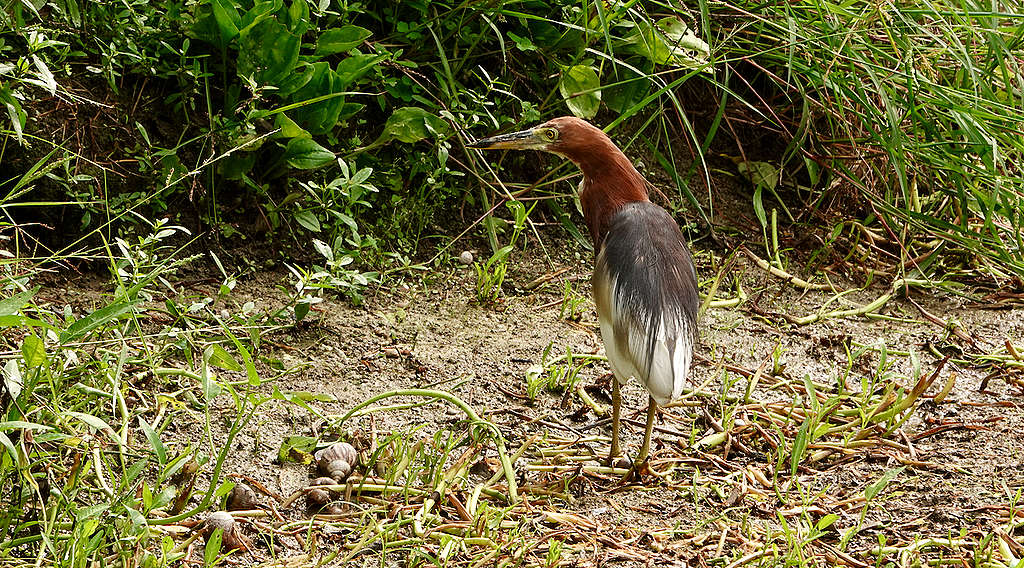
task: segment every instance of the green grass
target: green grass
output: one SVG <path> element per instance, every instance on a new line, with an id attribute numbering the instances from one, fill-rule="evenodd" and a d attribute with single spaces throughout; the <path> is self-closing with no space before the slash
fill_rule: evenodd
<path id="1" fill-rule="evenodd" d="M 744 106 L 774 130 L 785 149 L 778 165 L 789 176 L 788 185 L 811 207 L 844 219 L 852 213 L 844 196 L 854 194 L 862 220 L 881 234 L 880 246 L 894 255 L 886 261 L 873 254 L 870 263 L 900 273 L 917 269 L 929 276 L 953 275 L 978 281 L 1003 282 L 1024 270 L 1022 239 L 1023 180 L 1017 167 L 1024 146 L 1020 124 L 1021 78 L 1018 58 L 1024 37 L 1023 14 L 995 11 L 987 4 L 897 2 L 883 6 L 807 1 L 780 6 L 729 4 L 709 6 L 711 20 L 724 21 L 718 40 L 723 70 L 740 92 L 725 96 L 728 105 Z"/>

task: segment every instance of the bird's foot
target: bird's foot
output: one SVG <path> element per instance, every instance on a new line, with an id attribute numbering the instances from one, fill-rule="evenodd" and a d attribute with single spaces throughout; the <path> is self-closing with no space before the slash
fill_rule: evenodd
<path id="1" fill-rule="evenodd" d="M 641 462 L 635 462 L 624 457 L 622 461 L 628 463 L 628 470 L 619 480 L 618 484 L 623 485 L 634 483 L 641 485 L 646 485 L 645 479 L 649 479 L 657 476 L 650 467 L 650 456 L 644 458 Z"/>

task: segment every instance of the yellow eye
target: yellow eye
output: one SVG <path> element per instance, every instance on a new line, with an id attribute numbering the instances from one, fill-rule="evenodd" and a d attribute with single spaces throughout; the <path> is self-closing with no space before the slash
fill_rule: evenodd
<path id="1" fill-rule="evenodd" d="M 543 131 L 542 136 L 547 140 L 551 142 L 555 141 L 558 137 L 558 133 L 556 129 L 552 128 L 548 128 Z"/>

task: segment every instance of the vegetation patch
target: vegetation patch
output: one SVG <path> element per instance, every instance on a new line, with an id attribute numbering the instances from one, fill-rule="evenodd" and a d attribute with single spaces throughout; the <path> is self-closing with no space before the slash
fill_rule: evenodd
<path id="1" fill-rule="evenodd" d="M 278 564 L 520 566 L 677 564 L 719 566 L 1017 566 L 1022 558 L 1018 427 L 1022 373 L 1020 305 L 1024 274 L 1021 107 L 1022 16 L 1010 7 L 964 3 L 654 3 L 539 0 L 452 3 L 277 0 L 122 1 L 26 0 L 0 6 L 0 423 L 0 564 L 14 566 Z M 661 414 L 654 460 L 638 479 L 606 462 L 606 364 L 596 347 L 586 268 L 590 253 L 580 222 L 573 165 L 522 154 L 481 156 L 466 142 L 566 114 L 584 117 L 606 129 L 658 188 L 653 196 L 677 217 L 698 253 L 704 341 L 698 379 L 680 403 Z"/>

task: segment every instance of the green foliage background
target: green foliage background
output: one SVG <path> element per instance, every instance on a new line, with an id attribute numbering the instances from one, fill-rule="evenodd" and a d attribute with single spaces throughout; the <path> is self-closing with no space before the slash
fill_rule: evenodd
<path id="1" fill-rule="evenodd" d="M 885 263 L 937 275 L 984 269 L 1000 279 L 1024 274 L 1021 250 L 1020 106 L 1020 16 L 963 5 L 838 5 L 815 1 L 770 5 L 539 1 L 494 2 L 186 1 L 160 2 L 25 1 L 9 3 L 3 15 L 1 101 L 7 109 L 3 201 L 7 227 L 39 220 L 58 225 L 60 239 L 43 243 L 64 255 L 89 255 L 91 241 L 76 238 L 101 229 L 109 236 L 164 214 L 194 229 L 213 229 L 230 238 L 265 234 L 304 243 L 310 234 L 328 243 L 334 254 L 380 264 L 383 250 L 407 254 L 424 246 L 423 236 L 451 232 L 448 222 L 467 201 L 479 214 L 510 196 L 490 185 L 495 176 L 462 145 L 466 139 L 572 112 L 605 126 L 638 157 L 649 157 L 670 179 L 669 198 L 701 220 L 706 232 L 722 194 L 714 189 L 723 156 L 732 162 L 723 169 L 748 187 L 769 255 L 772 209 L 789 223 L 818 225 L 827 241 L 855 250 L 865 226 L 892 242 Z M 91 121 L 93 148 L 72 137 L 54 136 L 62 114 L 73 109 L 80 120 L 92 107 L 101 109 Z M 572 204 L 557 198 L 547 207 L 577 236 Z M 565 186 L 541 182 L 538 195 L 565 195 Z M 493 218 L 483 224 L 495 252 L 501 247 Z M 544 175 L 516 157 L 527 181 Z M 61 208 L 59 218 L 39 212 L 40 204 Z M 956 257 L 939 271 L 930 263 Z M 239 220 L 258 218 L 254 228 Z M 918 247 L 934 238 L 940 246 Z"/>

